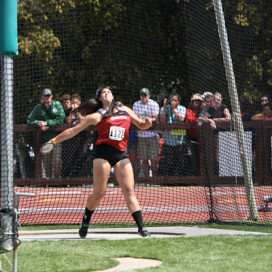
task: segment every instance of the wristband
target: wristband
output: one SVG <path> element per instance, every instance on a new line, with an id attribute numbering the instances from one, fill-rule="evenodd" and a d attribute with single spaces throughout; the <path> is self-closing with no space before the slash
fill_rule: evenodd
<path id="1" fill-rule="evenodd" d="M 56 138 L 52 138 L 54 139 L 50 140 L 54 143 L 52 144 L 57 144 L 57 142 Z"/>

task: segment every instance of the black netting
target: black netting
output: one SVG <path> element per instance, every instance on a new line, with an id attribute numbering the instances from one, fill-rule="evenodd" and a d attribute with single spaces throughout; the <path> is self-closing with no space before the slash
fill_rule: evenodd
<path id="1" fill-rule="evenodd" d="M 202 222 L 218 220 L 224 221 L 247 222 L 251 219 L 251 205 L 248 201 L 250 195 L 245 184 L 236 121 L 225 71 L 232 68 L 224 66 L 214 9 L 212 1 L 176 1 L 172 0 L 146 1 L 45 1 L 18 1 L 18 25 L 19 55 L 14 58 L 14 179 L 16 192 L 35 193 L 35 198 L 20 198 L 21 224 L 72 224 L 80 222 L 88 195 L 93 192 L 93 149 L 98 135 L 96 128 L 90 127 L 73 138 L 60 144 L 49 155 L 41 156 L 40 146 L 63 130 L 75 125 L 81 119 L 65 107 L 76 107 L 78 103 L 94 97 L 98 86 L 108 85 L 113 87 L 115 98 L 133 109 L 142 119 L 146 116 L 158 117 L 151 130 L 143 133 L 132 125 L 127 153 L 133 165 L 135 181 L 135 191 L 143 211 L 144 220 L 149 223 L 164 222 Z M 223 1 L 225 19 L 239 100 L 246 108 L 246 116 L 242 107 L 246 149 L 260 222 L 267 224 L 271 223 L 270 199 L 268 195 L 272 193 L 271 180 L 271 134 L 272 122 L 263 118 L 248 121 L 260 108 L 260 97 L 262 93 L 271 93 L 271 55 L 270 51 L 271 5 L 260 1 Z M 113 169 L 108 180 L 107 193 L 92 219 L 93 223 L 110 223 L 133 222 L 133 217 L 129 214 Z M 42 91 L 47 88 L 52 91 L 54 103 L 53 111 L 42 110 Z M 147 108 L 139 104 L 143 87 L 151 94 L 152 107 Z M 44 121 L 49 128 L 46 132 L 38 128 L 38 120 Z M 225 105 L 215 109 L 215 103 L 221 103 Z M 209 96 L 208 91 L 216 96 Z"/>

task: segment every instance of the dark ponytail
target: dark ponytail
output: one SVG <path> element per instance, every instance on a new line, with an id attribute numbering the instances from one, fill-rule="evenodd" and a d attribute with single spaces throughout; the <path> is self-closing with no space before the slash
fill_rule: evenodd
<path id="1" fill-rule="evenodd" d="M 73 109 L 73 113 L 79 113 L 83 116 L 85 116 L 93 113 L 97 111 L 102 107 L 102 102 L 97 98 L 93 99 L 90 99 L 86 102 L 84 103 L 74 110 Z"/>

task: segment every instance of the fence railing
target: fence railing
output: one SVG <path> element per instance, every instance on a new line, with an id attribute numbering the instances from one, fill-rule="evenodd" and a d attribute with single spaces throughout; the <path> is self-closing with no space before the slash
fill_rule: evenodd
<path id="1" fill-rule="evenodd" d="M 244 127 L 245 131 L 252 131 L 252 152 L 254 173 L 253 174 L 253 181 L 255 185 L 272 185 L 271 164 L 271 142 L 272 120 L 254 120 L 256 121 L 244 122 Z M 227 176 L 222 176 L 215 174 L 211 171 L 209 173 L 209 168 L 205 159 L 205 145 L 213 146 L 209 142 L 213 140 L 212 138 L 215 133 L 210 133 L 211 137 L 205 138 L 199 137 L 199 176 L 157 176 L 145 178 L 146 177 L 135 177 L 135 183 L 156 184 L 170 184 L 200 185 L 204 186 L 209 183 L 216 184 L 243 184 L 243 177 Z M 55 185 L 66 186 L 75 185 L 92 184 L 92 177 L 65 177 L 46 179 L 41 176 L 41 155 L 39 151 L 41 144 L 41 136 L 42 130 L 26 124 L 18 124 L 14 126 L 14 133 L 22 133 L 33 132 L 33 145 L 35 156 L 35 174 L 30 178 L 15 177 L 15 186 L 29 186 L 33 185 L 38 186 L 51 186 Z M 192 128 L 197 129 L 200 133 L 200 127 L 194 123 L 185 123 L 171 124 L 157 123 L 152 126 L 151 130 L 184 129 L 184 130 Z M 217 127 L 216 131 L 232 131 L 232 124 L 228 121 L 216 122 Z M 70 125 L 64 124 L 47 131 L 58 131 L 60 132 L 72 126 Z M 108 182 L 112 183 L 118 183 L 113 175 Z M 94 127 L 89 127 L 87 130 L 91 131 L 97 129 Z M 205 129 L 211 129 L 207 125 Z M 132 128 L 137 130 L 138 129 L 132 126 Z"/>

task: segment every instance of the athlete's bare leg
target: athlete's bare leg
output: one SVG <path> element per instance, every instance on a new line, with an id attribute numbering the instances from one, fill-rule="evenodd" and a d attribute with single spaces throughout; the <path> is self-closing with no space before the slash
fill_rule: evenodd
<path id="1" fill-rule="evenodd" d="M 106 192 L 107 187 L 107 183 L 109 176 L 111 168 L 111 166 L 108 161 L 98 158 L 93 161 L 93 193 L 88 197 L 87 204 L 87 208 L 91 211 L 95 210 L 104 196 Z"/>
<path id="2" fill-rule="evenodd" d="M 130 213 L 140 210 L 140 207 L 134 191 L 134 180 L 133 169 L 130 161 L 128 158 L 120 161 L 114 166 L 115 174 L 118 181 L 127 204 Z"/>
<path id="3" fill-rule="evenodd" d="M 134 180 L 133 169 L 130 161 L 128 158 L 118 162 L 114 167 L 116 176 L 122 190 L 122 192 L 125 198 L 128 208 L 138 227 L 138 233 L 143 237 L 148 237 L 152 236 L 150 234 L 144 226 L 142 215 L 138 201 L 135 194 L 134 187 Z"/>

